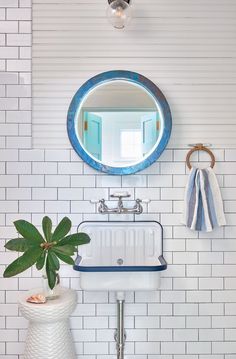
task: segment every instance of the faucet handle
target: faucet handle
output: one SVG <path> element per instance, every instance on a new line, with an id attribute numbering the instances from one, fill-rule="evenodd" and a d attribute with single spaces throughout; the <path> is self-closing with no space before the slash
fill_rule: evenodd
<path id="1" fill-rule="evenodd" d="M 90 203 L 95 204 L 101 203 L 100 202 L 101 200 L 96 199 L 92 199 L 91 198 Z"/>
<path id="2" fill-rule="evenodd" d="M 136 203 L 149 203 L 152 201 L 149 199 L 142 199 L 142 200 L 138 198 L 134 201 L 136 201 Z"/>

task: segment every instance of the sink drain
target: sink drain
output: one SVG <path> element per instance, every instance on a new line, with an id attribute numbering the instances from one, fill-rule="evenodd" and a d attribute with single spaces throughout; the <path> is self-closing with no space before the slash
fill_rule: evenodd
<path id="1" fill-rule="evenodd" d="M 122 258 L 118 258 L 120 259 L 117 259 L 117 263 L 118 265 L 122 265 L 124 262 Z"/>

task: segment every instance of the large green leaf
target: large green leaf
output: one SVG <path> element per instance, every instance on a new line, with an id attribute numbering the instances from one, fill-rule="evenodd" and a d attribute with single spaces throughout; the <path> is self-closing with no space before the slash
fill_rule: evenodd
<path id="1" fill-rule="evenodd" d="M 70 265 L 74 265 L 74 261 L 70 256 L 57 252 L 56 254 L 59 259 L 64 262 Z"/>
<path id="2" fill-rule="evenodd" d="M 60 222 L 56 228 L 52 236 L 52 241 L 57 241 L 61 239 L 66 236 L 66 235 L 70 230 L 72 225 L 70 219 L 68 217 L 64 217 Z"/>
<path id="3" fill-rule="evenodd" d="M 15 238 L 10 240 L 5 244 L 5 248 L 12 251 L 23 252 L 24 252 L 29 248 L 30 244 L 30 243 L 27 239 L 23 238 Z"/>
<path id="4" fill-rule="evenodd" d="M 39 258 L 36 263 L 36 267 L 39 271 L 40 270 L 44 267 L 46 255 L 46 251 L 45 249 Z"/>
<path id="5" fill-rule="evenodd" d="M 10 264 L 5 270 L 3 276 L 6 277 L 11 277 L 16 275 L 24 271 L 34 265 L 41 255 L 43 250 L 41 247 L 30 247 L 25 253 Z"/>
<path id="6" fill-rule="evenodd" d="M 45 216 L 42 221 L 42 226 L 46 241 L 49 242 L 51 241 L 52 233 L 52 223 L 51 219 L 47 216 Z"/>
<path id="7" fill-rule="evenodd" d="M 70 235 L 66 237 L 65 237 L 58 242 L 59 247 L 60 246 L 68 244 L 70 245 L 77 246 L 89 243 L 90 241 L 90 237 L 85 233 L 84 233 L 80 232 L 82 233 L 77 233 Z"/>
<path id="8" fill-rule="evenodd" d="M 48 253 L 47 259 L 49 263 L 50 268 L 56 271 L 58 271 L 60 267 L 60 264 L 58 259 L 56 255 L 53 251 L 49 250 Z"/>
<path id="9" fill-rule="evenodd" d="M 71 245 L 64 245 L 62 246 L 55 246 L 51 249 L 56 253 L 60 253 L 71 256 L 72 255 L 78 250 L 73 246 Z"/>
<path id="10" fill-rule="evenodd" d="M 48 284 L 51 289 L 53 289 L 55 287 L 56 281 L 56 273 L 54 269 L 52 268 L 50 264 L 50 260 L 48 256 L 47 255 L 46 266 L 46 271 L 48 280 Z"/>
<path id="11" fill-rule="evenodd" d="M 24 238 L 37 241 L 39 243 L 45 242 L 44 241 L 44 239 L 36 227 L 30 223 L 24 220 L 18 220 L 14 222 L 14 224 L 17 230 Z"/>

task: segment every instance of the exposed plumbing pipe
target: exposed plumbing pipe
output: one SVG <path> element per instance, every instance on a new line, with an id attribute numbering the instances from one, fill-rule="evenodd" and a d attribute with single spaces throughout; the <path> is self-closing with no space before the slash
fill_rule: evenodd
<path id="1" fill-rule="evenodd" d="M 125 303 L 124 297 L 124 293 L 122 292 L 118 292 L 117 295 L 117 329 L 115 333 L 116 346 L 117 352 L 117 359 L 124 359 L 124 349 L 126 336 L 124 328 L 124 301 Z"/>

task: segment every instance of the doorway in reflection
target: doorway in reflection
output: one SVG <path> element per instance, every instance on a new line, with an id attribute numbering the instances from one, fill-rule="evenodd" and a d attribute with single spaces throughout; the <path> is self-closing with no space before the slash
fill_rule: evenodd
<path id="1" fill-rule="evenodd" d="M 148 153 L 156 145 L 160 132 L 160 120 L 158 111 L 149 111 L 142 109 L 103 109 L 85 108 L 82 117 L 83 118 L 82 137 L 83 144 L 87 151 L 100 161 L 111 164 L 114 166 L 123 166 L 138 161 Z"/>

